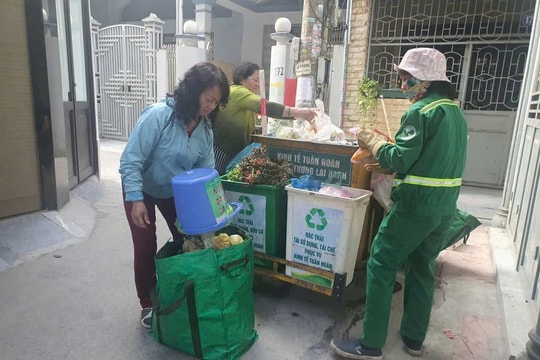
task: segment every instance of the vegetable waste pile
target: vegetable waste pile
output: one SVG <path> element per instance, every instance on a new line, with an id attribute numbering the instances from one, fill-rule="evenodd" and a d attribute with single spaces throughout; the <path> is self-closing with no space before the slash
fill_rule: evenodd
<path id="1" fill-rule="evenodd" d="M 265 145 L 258 148 L 254 148 L 250 154 L 239 162 L 233 169 L 226 174 L 224 178 L 228 180 L 247 183 L 251 185 L 262 185 L 285 186 L 293 174 L 292 166 L 289 162 L 268 158 Z"/>

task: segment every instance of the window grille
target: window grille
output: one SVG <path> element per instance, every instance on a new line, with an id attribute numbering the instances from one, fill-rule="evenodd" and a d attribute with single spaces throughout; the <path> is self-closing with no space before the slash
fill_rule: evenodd
<path id="1" fill-rule="evenodd" d="M 345 29 L 346 29 L 344 25 L 341 25 L 335 28 L 328 28 L 328 34 L 327 45 L 331 46 L 332 45 L 340 45 L 344 44 Z"/>
<path id="2" fill-rule="evenodd" d="M 532 29 L 532 20 L 535 4 L 534 0 L 517 1 L 509 0 L 452 0 L 448 1 L 428 0 L 373 0 L 370 45 L 367 70 L 368 76 L 378 81 L 382 89 L 399 89 L 399 80 L 392 64 L 398 64 L 405 52 L 409 49 L 419 47 L 433 47 L 444 53 L 448 60 L 448 77 L 457 88 L 460 99 L 465 110 L 485 110 L 512 111 L 517 109 L 528 47 Z"/>

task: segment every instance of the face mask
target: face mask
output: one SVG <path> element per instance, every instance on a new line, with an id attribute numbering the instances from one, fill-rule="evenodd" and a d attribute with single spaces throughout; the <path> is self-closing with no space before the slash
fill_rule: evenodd
<path id="1" fill-rule="evenodd" d="M 409 79 L 402 84 L 401 88 L 406 97 L 412 102 L 414 102 L 424 97 L 427 90 L 431 82 L 427 81 L 423 81 L 418 79 L 414 77 L 410 77 Z"/>

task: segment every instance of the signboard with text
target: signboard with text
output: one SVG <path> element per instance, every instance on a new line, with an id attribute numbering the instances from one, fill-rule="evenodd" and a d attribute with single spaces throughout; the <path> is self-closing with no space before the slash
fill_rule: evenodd
<path id="1" fill-rule="evenodd" d="M 261 195 L 249 194 L 225 190 L 225 197 L 230 201 L 234 201 L 242 203 L 243 207 L 239 214 L 232 219 L 231 224 L 239 227 L 245 230 L 248 234 L 252 236 L 253 247 L 255 251 L 266 253 L 265 241 L 266 237 L 265 228 L 266 230 L 266 197 Z"/>
<path id="2" fill-rule="evenodd" d="M 351 182 L 352 165 L 350 162 L 350 156 L 315 152 L 291 148 L 287 148 L 274 146 L 267 146 L 267 153 L 270 158 L 287 161 L 292 164 L 293 171 L 297 177 L 304 175 L 311 175 L 318 180 L 329 183 L 334 183 L 346 186 L 350 186 Z"/>

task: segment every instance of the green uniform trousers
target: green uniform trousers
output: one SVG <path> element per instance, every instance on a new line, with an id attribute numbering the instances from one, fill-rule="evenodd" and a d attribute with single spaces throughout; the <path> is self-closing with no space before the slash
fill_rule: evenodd
<path id="1" fill-rule="evenodd" d="M 451 223 L 452 216 L 441 216 L 425 217 L 395 212 L 392 208 L 382 221 L 373 242 L 367 266 L 367 281 L 366 310 L 363 322 L 363 331 L 361 342 L 364 346 L 375 348 L 382 348 L 386 341 L 394 284 L 397 272 L 400 268 L 405 268 L 405 277 L 403 307 L 403 315 L 401 323 L 400 334 L 414 340 L 424 341 L 428 327 L 434 294 L 434 277 L 435 259 L 441 250 L 443 235 L 448 229 Z"/>

